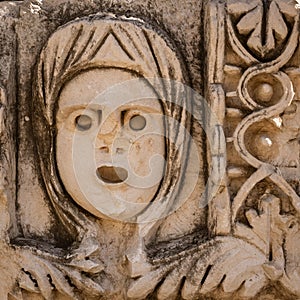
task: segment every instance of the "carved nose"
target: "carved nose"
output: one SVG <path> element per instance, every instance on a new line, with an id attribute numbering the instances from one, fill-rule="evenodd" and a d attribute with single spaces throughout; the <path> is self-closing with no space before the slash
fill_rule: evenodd
<path id="1" fill-rule="evenodd" d="M 124 142 L 122 138 L 120 138 L 120 131 L 122 128 L 120 116 L 116 113 L 112 113 L 104 122 L 100 127 L 99 130 L 96 141 L 96 143 L 95 147 L 102 153 L 110 153 L 114 152 L 116 154 L 123 154 L 126 152 L 126 148 L 124 144 Z"/>
<path id="2" fill-rule="evenodd" d="M 103 131 L 101 127 L 100 129 L 97 138 L 99 142 L 100 145 L 99 146 L 102 144 L 105 144 L 102 146 L 109 146 L 113 143 L 119 128 L 120 127 L 116 124 L 114 124 L 114 127 L 108 130 L 107 129 L 107 128 L 104 130 Z"/>
<path id="3" fill-rule="evenodd" d="M 120 128 L 119 127 L 117 123 L 114 123 L 110 122 L 110 124 L 105 124 L 101 125 L 100 129 L 99 130 L 98 136 L 102 136 L 103 137 L 108 136 L 115 135 L 116 131 Z"/>
<path id="4" fill-rule="evenodd" d="M 116 116 L 112 113 L 104 122 L 100 127 L 98 132 L 97 139 L 96 147 L 103 150 L 104 152 L 108 152 L 109 149 L 104 149 L 104 147 L 109 148 L 112 144 L 117 134 L 120 129 L 120 123 Z"/>
<path id="5" fill-rule="evenodd" d="M 113 112 L 108 116 L 100 126 L 99 132 L 98 135 L 104 135 L 102 136 L 114 134 L 120 127 L 121 121 L 116 112 Z"/>

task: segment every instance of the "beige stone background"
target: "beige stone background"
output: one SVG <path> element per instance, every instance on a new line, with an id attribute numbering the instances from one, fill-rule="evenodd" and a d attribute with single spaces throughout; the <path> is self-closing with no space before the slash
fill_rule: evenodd
<path id="1" fill-rule="evenodd" d="M 51 207 L 39 169 L 33 131 L 31 103 L 33 95 L 33 82 L 40 52 L 50 36 L 60 26 L 75 19 L 98 13 L 109 13 L 119 16 L 139 18 L 152 25 L 170 39 L 182 56 L 186 79 L 200 95 L 205 95 L 220 119 L 224 129 L 227 145 L 227 176 L 222 183 L 222 189 L 213 209 L 199 208 L 199 200 L 204 190 L 213 159 L 209 154 L 214 145 L 207 145 L 201 124 L 193 123 L 192 135 L 199 149 L 200 160 L 200 173 L 196 172 L 191 157 L 187 170 L 188 174 L 199 178 L 198 184 L 186 203 L 173 214 L 167 217 L 156 232 L 155 242 L 159 249 L 167 249 L 170 257 L 178 251 L 190 264 L 180 259 L 175 262 L 181 275 L 177 277 L 166 266 L 166 274 L 173 274 L 164 294 L 143 293 L 157 279 L 157 286 L 163 283 L 163 275 L 156 277 L 149 271 L 149 279 L 132 291 L 132 297 L 125 294 L 130 280 L 121 276 L 116 266 L 124 263 L 118 254 L 126 250 L 135 231 L 134 226 L 103 220 L 99 221 L 103 235 L 101 260 L 106 262 L 109 275 L 103 279 L 104 285 L 109 290 L 104 299 L 193 299 L 190 295 L 167 294 L 183 278 L 189 278 L 188 273 L 196 262 L 194 253 L 201 253 L 199 261 L 210 255 L 206 253 L 212 246 L 212 256 L 218 260 L 218 253 L 233 256 L 220 267 L 229 270 L 239 268 L 231 251 L 235 247 L 241 251 L 236 254 L 237 259 L 247 255 L 260 261 L 262 252 L 255 252 L 253 244 L 247 244 L 229 236 L 241 237 L 248 242 L 253 236 L 242 226 L 247 225 L 259 236 L 267 221 L 260 217 L 266 212 L 263 203 L 273 203 L 268 207 L 277 217 L 273 243 L 280 246 L 272 254 L 283 265 L 260 268 L 252 271 L 250 263 L 248 269 L 252 276 L 247 291 L 256 291 L 256 282 L 267 282 L 261 290 L 244 294 L 242 289 L 235 288 L 228 284 L 226 293 L 221 286 L 222 276 L 213 289 L 195 299 L 299 299 L 299 253 L 300 249 L 298 225 L 299 221 L 299 208 L 296 201 L 300 191 L 299 140 L 299 66 L 300 62 L 299 35 L 291 38 L 293 30 L 299 33 L 297 14 L 293 1 L 268 1 L 269 8 L 280 7 L 279 12 L 283 14 L 287 29 L 276 19 L 277 15 L 269 16 L 262 28 L 271 30 L 266 36 L 275 36 L 275 45 L 270 45 L 264 58 L 255 37 L 264 35 L 263 31 L 256 32 L 258 16 L 263 17 L 265 12 L 258 9 L 258 15 L 251 15 L 239 28 L 236 21 L 252 9 L 250 1 L 140 0 L 133 1 L 127 0 L 45 1 L 0 1 L 0 76 L 1 100 L 6 108 L 4 131 L 2 138 L 6 146 L 1 148 L 2 173 L 4 172 L 7 203 L 2 203 L 1 235 L 8 242 L 7 232 L 12 245 L 25 245 L 30 253 L 20 260 L 32 261 L 30 247 L 41 246 L 66 249 L 69 245 L 68 234 L 64 232 Z M 254 183 L 255 187 L 245 198 L 241 209 L 234 211 L 234 204 L 229 218 L 234 215 L 233 228 L 229 227 L 222 209 L 237 196 L 242 186 L 259 167 L 250 164 L 236 149 L 233 142 L 239 133 L 234 133 L 239 123 L 253 112 L 264 108 L 265 103 L 275 103 L 283 92 L 280 87 L 280 71 L 288 75 L 295 93 L 290 104 L 262 121 L 250 125 L 243 144 L 253 156 L 266 163 L 261 169 L 263 174 L 269 174 Z M 244 96 L 243 87 L 238 87 L 241 78 L 252 66 L 257 67 L 257 76 L 261 75 L 260 71 L 276 66 L 269 72 L 279 77 L 266 74 L 253 80 L 247 85 L 251 98 L 260 101 L 262 108 L 247 102 L 239 103 L 238 97 Z M 38 292 L 12 292 L 8 299 L 43 299 Z M 220 30 L 231 22 L 235 25 L 234 31 L 248 52 L 236 50 L 242 48 L 229 32 Z M 269 178 L 270 174 L 279 174 L 289 186 L 285 191 Z M 2 281 L 15 280 L 15 271 L 2 274 Z M 3 250 L 2 261 L 13 255 L 9 250 Z M 195 111 L 202 112 L 202 103 L 195 101 L 194 106 Z M 205 243 L 214 235 L 226 237 L 216 241 Z M 231 17 L 224 16 L 223 6 L 217 3 L 224 3 Z M 165 256 L 159 262 L 163 267 L 169 263 Z M 193 246 L 199 247 L 198 252 L 187 252 Z M 85 299 L 103 299 L 98 297 L 83 295 Z M 113 289 L 108 281 L 115 274 Z M 149 255 L 154 257 L 157 249 L 155 245 Z M 284 125 L 278 128 L 276 118 Z M 53 299 L 65 299 L 55 294 Z M 291 48 L 292 56 L 284 51 Z M 254 5 L 267 2 L 253 1 Z M 254 31 L 253 40 L 248 39 Z M 218 248 L 217 243 L 226 245 Z M 223 202 L 219 199 L 230 199 Z M 2 289 L 7 289 L 4 283 Z M 262 199 L 262 204 L 257 204 Z"/>

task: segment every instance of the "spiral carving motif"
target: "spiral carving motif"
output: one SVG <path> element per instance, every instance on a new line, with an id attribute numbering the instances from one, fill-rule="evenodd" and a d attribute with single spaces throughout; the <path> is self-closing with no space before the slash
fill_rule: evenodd
<path id="1" fill-rule="evenodd" d="M 277 117 L 290 105 L 294 97 L 293 85 L 288 75 L 280 69 L 291 59 L 295 51 L 298 41 L 298 29 L 299 19 L 298 15 L 295 19 L 294 27 L 284 52 L 274 60 L 267 62 L 252 61 L 252 65 L 241 76 L 237 90 L 237 94 L 243 105 L 252 111 L 237 126 L 233 136 L 233 140 L 235 148 L 245 162 L 257 169 L 246 181 L 242 186 L 235 197 L 232 204 L 232 222 L 235 221 L 238 211 L 244 202 L 247 196 L 257 183 L 267 177 L 273 181 L 290 199 L 297 212 L 300 212 L 300 198 L 294 190 L 281 175 L 279 169 L 271 163 L 264 161 L 250 152 L 245 142 L 248 134 L 248 129 L 254 124 Z M 232 45 L 236 53 L 243 57 L 246 49 L 241 50 L 241 47 L 236 47 Z M 234 34 L 233 28 L 229 26 L 229 33 L 232 42 L 238 38 Z M 263 142 L 267 145 L 272 143 L 271 139 L 266 135 Z"/>

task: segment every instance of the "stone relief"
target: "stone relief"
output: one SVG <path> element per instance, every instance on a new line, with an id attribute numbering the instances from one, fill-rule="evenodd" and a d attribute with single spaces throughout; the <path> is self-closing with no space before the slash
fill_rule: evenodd
<path id="1" fill-rule="evenodd" d="M 244 44 L 250 53 L 262 59 L 275 58 L 271 55 L 276 51 L 282 51 L 291 33 L 297 14 L 298 14 L 293 1 L 269 1 L 259 0 L 250 2 L 246 1 L 228 1 L 227 5 L 228 9 L 228 22 L 230 33 L 235 29 L 238 36 L 236 40 L 242 44 Z"/>
<path id="2" fill-rule="evenodd" d="M 4 271 L 0 278 L 3 283 L 0 299 L 266 299 L 297 299 L 300 295 L 299 243 L 300 177 L 299 114 L 299 16 L 293 1 L 209 1 L 204 10 L 205 85 L 202 98 L 191 86 L 185 60 L 167 34 L 138 18 L 101 14 L 80 17 L 57 28 L 49 37 L 37 58 L 32 84 L 31 115 L 27 118 L 31 121 L 40 183 L 47 195 L 46 200 L 57 224 L 62 242 L 58 245 L 40 238 L 21 236 L 10 238 L 17 217 L 13 185 L 16 167 L 13 121 L 15 117 L 8 102 L 9 92 L 0 87 L 1 144 L 5 145 L 1 159 L 1 267 Z M 207 178 L 196 201 L 199 209 L 204 212 L 206 224 L 205 230 L 191 230 L 182 235 L 159 237 L 168 222 L 173 226 L 183 226 L 184 220 L 174 224 L 187 209 L 200 181 L 202 164 L 201 147 L 195 141 L 195 127 L 197 122 L 203 127 L 206 137 Z"/>

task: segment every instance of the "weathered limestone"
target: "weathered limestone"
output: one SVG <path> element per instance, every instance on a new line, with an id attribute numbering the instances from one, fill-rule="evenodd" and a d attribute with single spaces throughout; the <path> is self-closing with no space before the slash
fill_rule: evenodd
<path id="1" fill-rule="evenodd" d="M 299 14 L 296 1 L 273 0 L 187 1 L 140 0 L 102 1 L 57 1 L 0 2 L 0 140 L 1 144 L 0 169 L 0 299 L 160 299 L 298 299 L 300 295 L 300 236 L 299 231 L 300 193 Z"/>

